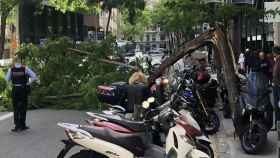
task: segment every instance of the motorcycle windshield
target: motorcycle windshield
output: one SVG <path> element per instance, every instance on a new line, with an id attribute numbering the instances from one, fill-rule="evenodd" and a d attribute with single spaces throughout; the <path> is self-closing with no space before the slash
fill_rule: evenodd
<path id="1" fill-rule="evenodd" d="M 264 75 L 260 73 L 250 73 L 247 77 L 247 82 L 246 86 L 247 92 L 244 96 L 246 103 L 252 105 L 258 108 L 262 108 L 270 101 L 269 90 L 269 85 L 268 87 L 269 82 L 268 81 Z"/>
<path id="2" fill-rule="evenodd" d="M 257 99 L 257 92 L 256 77 L 255 75 L 250 75 L 248 76 L 247 87 L 247 92 L 249 92 L 245 95 L 245 99 L 247 103 L 251 105 L 256 106 L 257 102 L 256 103 Z"/>

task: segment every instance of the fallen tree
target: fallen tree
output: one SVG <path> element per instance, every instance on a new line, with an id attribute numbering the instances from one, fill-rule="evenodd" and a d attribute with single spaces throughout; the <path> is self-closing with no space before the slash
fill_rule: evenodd
<path id="1" fill-rule="evenodd" d="M 96 59 L 96 61 L 109 64 L 120 66 L 123 66 L 131 69 L 135 71 L 138 71 L 139 69 L 138 67 L 134 66 L 124 63 L 111 60 L 105 59 Z M 77 53 L 84 56 L 89 56 L 93 54 L 94 53 L 92 53 L 86 51 L 80 50 L 78 49 L 71 48 L 67 49 L 73 52 Z"/>
<path id="2" fill-rule="evenodd" d="M 213 28 L 207 32 L 203 33 L 196 38 L 186 43 L 175 51 L 176 53 L 165 60 L 160 66 L 154 74 L 150 76 L 149 81 L 150 85 L 159 77 L 164 73 L 167 68 L 174 64 L 179 60 L 187 55 L 189 55 L 198 49 L 206 45 L 212 45 L 214 49 L 215 56 L 215 60 L 218 60 L 218 63 L 221 63 L 222 74 L 218 74 L 224 77 L 226 87 L 228 91 L 229 95 L 229 100 L 232 111 L 235 111 L 235 105 L 237 100 L 238 94 L 238 89 L 237 74 L 235 60 L 233 51 L 232 46 L 227 37 L 226 33 L 222 30 L 220 26 L 217 25 L 215 28 Z"/>

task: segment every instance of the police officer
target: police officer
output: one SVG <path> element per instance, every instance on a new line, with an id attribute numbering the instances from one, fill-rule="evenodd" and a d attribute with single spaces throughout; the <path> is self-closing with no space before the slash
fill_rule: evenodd
<path id="1" fill-rule="evenodd" d="M 12 82 L 12 100 L 14 112 L 14 121 L 15 127 L 10 131 L 15 132 L 17 132 L 29 129 L 25 122 L 26 122 L 26 116 L 28 100 L 28 94 L 30 90 L 30 86 L 32 82 L 33 82 L 38 79 L 37 78 L 36 74 L 29 68 L 21 63 L 20 59 L 17 55 L 14 59 L 13 65 L 8 71 L 6 75 L 6 80 Z"/>

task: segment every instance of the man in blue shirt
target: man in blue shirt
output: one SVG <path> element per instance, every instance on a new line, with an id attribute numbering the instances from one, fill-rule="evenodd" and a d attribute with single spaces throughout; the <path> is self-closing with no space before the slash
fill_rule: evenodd
<path id="1" fill-rule="evenodd" d="M 26 130 L 30 128 L 25 123 L 26 121 L 26 116 L 28 100 L 28 95 L 30 88 L 31 83 L 37 80 L 37 76 L 36 75 L 31 69 L 26 66 L 21 64 L 19 58 L 15 57 L 13 66 L 9 69 L 6 75 L 6 80 L 12 82 L 12 98 L 14 113 L 14 122 L 15 126 L 12 130 L 12 132 L 16 132 Z"/>

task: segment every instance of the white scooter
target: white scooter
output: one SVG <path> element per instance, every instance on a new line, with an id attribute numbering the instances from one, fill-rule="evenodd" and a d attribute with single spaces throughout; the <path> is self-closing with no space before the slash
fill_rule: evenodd
<path id="1" fill-rule="evenodd" d="M 67 136 L 68 136 L 68 140 L 64 140 L 65 147 L 59 154 L 57 158 L 64 158 L 71 149 L 75 146 L 81 146 L 86 149 L 79 152 L 71 156 L 71 158 L 209 158 L 209 156 L 195 147 L 190 140 L 187 131 L 192 129 L 187 122 L 178 115 L 178 113 L 167 106 L 163 106 L 159 113 L 153 115 L 154 111 L 149 111 L 146 116 L 146 120 L 142 122 L 137 122 L 121 119 L 118 121 L 123 123 L 116 124 L 109 121 L 111 118 L 100 117 L 98 121 L 104 120 L 104 123 L 97 126 L 86 126 L 64 123 L 58 123 L 58 126 L 64 128 Z M 154 145 L 149 142 L 149 132 L 147 132 L 148 127 L 154 122 L 170 113 L 174 115 L 173 119 L 175 119 L 176 125 L 169 130 L 166 140 L 166 148 L 164 148 Z M 143 103 L 143 107 L 147 109 L 152 101 L 149 99 Z M 151 115 L 149 119 L 147 118 Z"/>
<path id="2" fill-rule="evenodd" d="M 156 109 L 159 111 L 164 107 L 168 106 L 169 107 L 176 108 L 177 113 L 176 115 L 185 121 L 188 125 L 188 129 L 186 129 L 186 133 L 188 136 L 189 142 L 197 148 L 207 154 L 210 158 L 214 158 L 214 153 L 212 148 L 210 139 L 204 135 L 199 125 L 193 117 L 190 111 L 186 110 L 185 105 L 186 107 L 188 103 L 184 98 L 180 96 L 175 97 L 175 95 L 173 95 L 172 99 Z M 125 126 L 124 122 L 122 118 L 126 117 L 118 109 L 113 107 L 113 108 L 108 110 L 108 113 L 100 113 L 86 112 L 90 119 L 86 121 L 91 125 L 96 126 L 103 126 L 107 122 L 112 122 L 116 124 L 123 125 Z M 166 138 L 168 133 L 171 128 L 175 126 L 175 121 L 170 118 L 170 114 L 168 113 L 156 121 L 154 122 L 154 126 L 152 126 L 153 133 L 157 135 L 153 135 L 153 142 L 157 145 L 163 146 L 166 142 Z M 178 102 L 181 105 L 177 105 Z M 132 130 L 134 129 L 129 129 Z"/>

